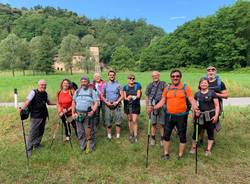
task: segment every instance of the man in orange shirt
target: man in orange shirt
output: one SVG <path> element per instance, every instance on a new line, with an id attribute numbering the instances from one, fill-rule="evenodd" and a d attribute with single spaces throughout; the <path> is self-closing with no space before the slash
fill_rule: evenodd
<path id="1" fill-rule="evenodd" d="M 189 112 L 189 106 L 192 106 L 192 110 L 197 110 L 197 106 L 193 97 L 192 92 L 189 87 L 181 83 L 182 74 L 180 70 L 175 69 L 171 71 L 170 75 L 172 84 L 166 87 L 163 92 L 161 101 L 159 103 L 152 107 L 152 110 L 156 110 L 160 108 L 165 104 L 166 106 L 166 114 L 164 132 L 164 153 L 162 157 L 163 161 L 169 159 L 169 155 L 170 139 L 173 128 L 176 126 L 180 140 L 179 149 L 179 153 L 177 158 L 178 160 L 182 158 L 184 153 L 186 142 L 187 121 Z"/>

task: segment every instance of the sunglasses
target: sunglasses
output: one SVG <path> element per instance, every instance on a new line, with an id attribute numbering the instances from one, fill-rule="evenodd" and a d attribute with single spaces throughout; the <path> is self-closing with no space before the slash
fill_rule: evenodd
<path id="1" fill-rule="evenodd" d="M 209 69 L 206 71 L 215 71 L 215 69 Z"/>
<path id="2" fill-rule="evenodd" d="M 134 80 L 135 80 L 135 78 L 129 78 L 127 79 Z"/>
<path id="3" fill-rule="evenodd" d="M 180 78 L 180 75 L 172 75 L 171 78 Z"/>

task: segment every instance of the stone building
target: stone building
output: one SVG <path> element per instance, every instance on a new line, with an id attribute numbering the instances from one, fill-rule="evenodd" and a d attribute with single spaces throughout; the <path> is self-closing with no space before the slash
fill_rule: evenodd
<path id="1" fill-rule="evenodd" d="M 100 72 L 100 64 L 99 59 L 100 61 L 99 54 L 99 48 L 97 47 L 91 47 L 89 48 L 90 52 L 90 59 L 93 60 L 94 64 L 94 71 L 96 72 Z M 72 58 L 73 67 L 72 71 L 75 72 L 84 72 L 84 70 L 79 67 L 81 66 L 79 66 L 84 57 L 83 55 L 79 53 L 75 53 L 73 57 Z M 55 56 L 54 60 L 54 64 L 53 66 L 56 71 L 66 71 L 64 63 L 59 60 L 61 59 L 57 56 Z"/>

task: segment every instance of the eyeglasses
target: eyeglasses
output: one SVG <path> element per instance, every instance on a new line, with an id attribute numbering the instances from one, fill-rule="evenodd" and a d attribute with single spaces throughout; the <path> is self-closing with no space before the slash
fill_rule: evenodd
<path id="1" fill-rule="evenodd" d="M 127 79 L 134 80 L 135 80 L 135 78 L 129 78 Z"/>
<path id="2" fill-rule="evenodd" d="M 172 75 L 171 78 L 180 78 L 180 75 Z"/>

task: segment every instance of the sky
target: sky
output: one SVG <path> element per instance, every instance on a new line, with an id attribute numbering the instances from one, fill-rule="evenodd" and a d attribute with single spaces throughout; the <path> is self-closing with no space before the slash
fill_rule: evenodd
<path id="1" fill-rule="evenodd" d="M 14 7 L 19 8 L 23 7 L 30 8 L 36 6 L 34 5 L 51 6 L 56 8 L 58 7 L 70 10 L 77 13 L 79 15 L 83 15 L 89 18 L 94 19 L 102 17 L 110 19 L 113 18 L 117 18 L 135 20 L 142 18 L 146 20 L 147 23 L 163 28 L 167 33 L 172 32 L 179 26 L 188 21 L 193 19 L 197 17 L 203 17 L 214 14 L 218 9 L 224 6 L 232 5 L 236 0 L 0 0 L 0 3 L 7 3 Z"/>

